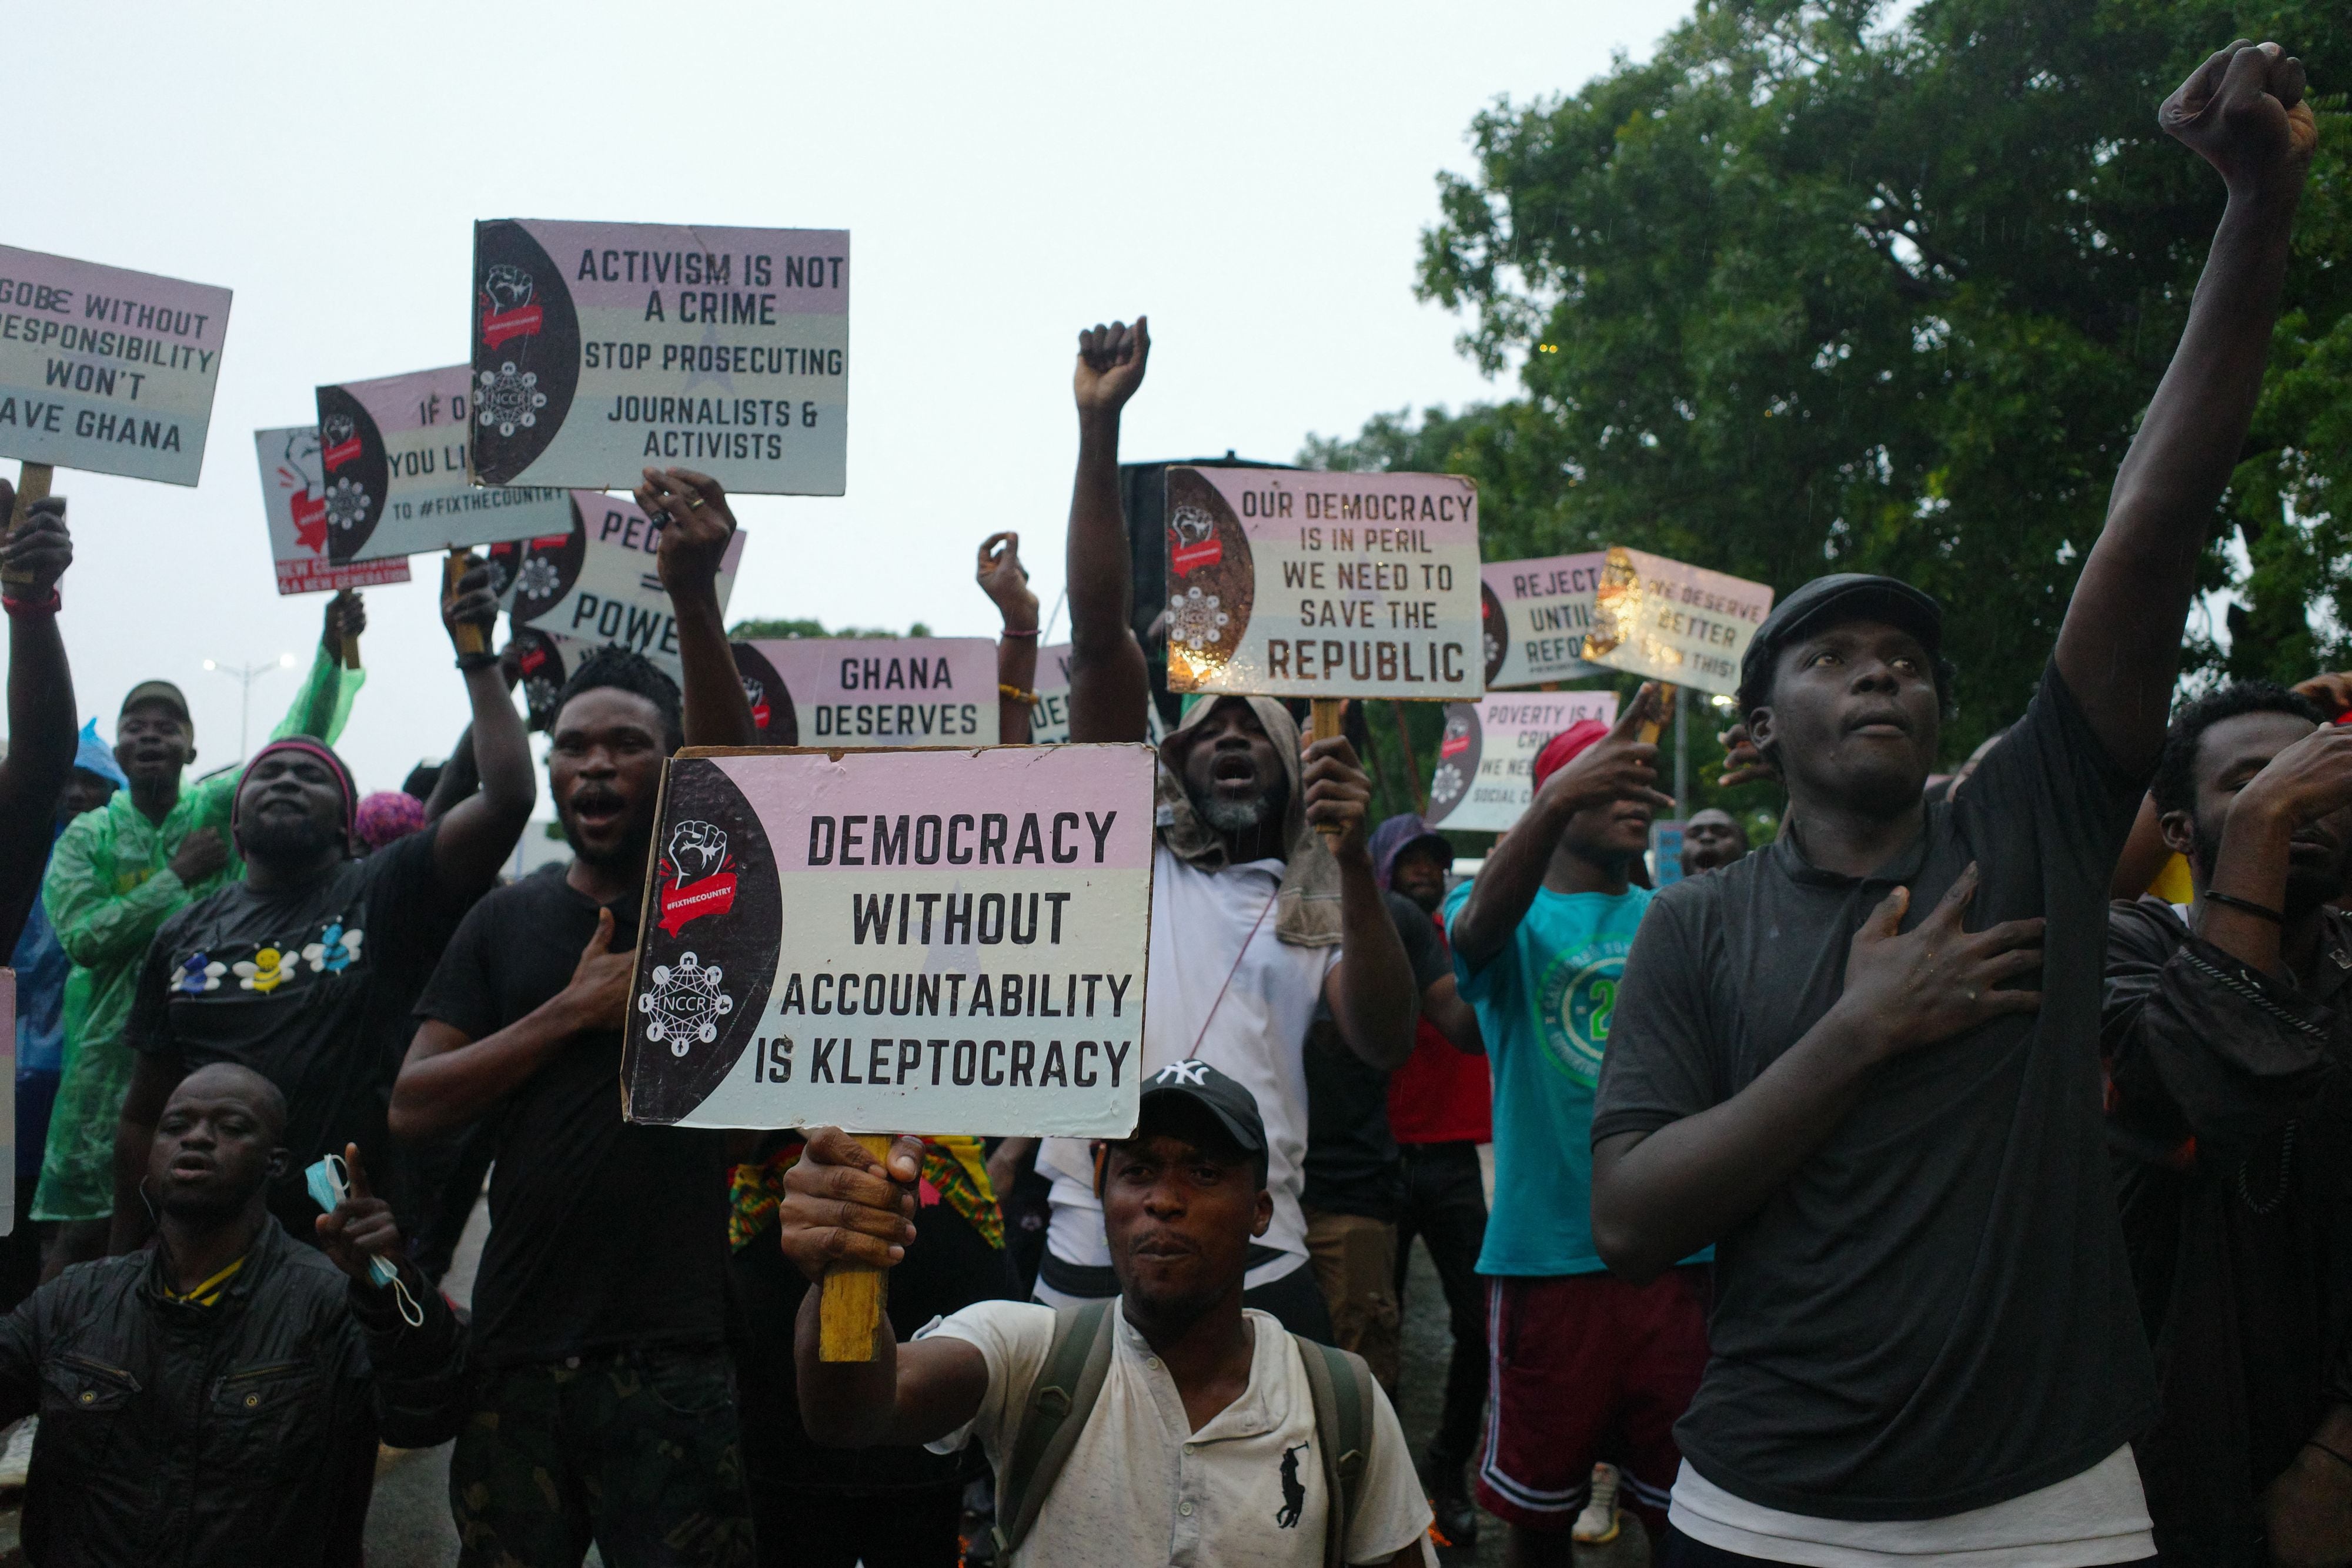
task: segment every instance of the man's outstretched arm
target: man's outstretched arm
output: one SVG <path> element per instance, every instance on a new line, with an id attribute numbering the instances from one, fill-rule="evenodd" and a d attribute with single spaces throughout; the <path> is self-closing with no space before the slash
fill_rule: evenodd
<path id="1" fill-rule="evenodd" d="M 2256 402 L 2287 264 L 2293 219 L 2316 138 L 2315 121 L 2304 97 L 2304 68 L 2275 45 L 2238 42 L 2216 53 L 2159 109 L 2159 124 L 2213 164 L 2228 184 L 2228 201 L 2181 339 L 2119 472 L 2103 532 L 2090 554 L 2056 642 L 2055 663 L 2115 762 L 2136 773 L 2152 765 L 2161 742 L 2177 674 L 2182 629 L 2218 501 L 2239 459 Z"/>
<path id="2" fill-rule="evenodd" d="M 1071 617 L 1070 739 L 1075 742 L 1143 740 L 1147 735 L 1148 664 L 1131 626 L 1132 579 L 1129 545 L 1119 486 L 1118 446 L 1121 409 L 1143 381 L 1150 348 L 1147 320 L 1139 316 L 1131 329 L 1118 322 L 1081 333 L 1075 379 L 1080 444 L 1066 541 L 1066 581 Z"/>
<path id="3" fill-rule="evenodd" d="M 528 823 L 537 793 L 527 735 L 495 656 L 486 653 L 458 655 L 472 715 L 467 737 L 478 768 L 479 788 L 433 821 L 435 872 L 444 890 L 478 894 L 492 886 Z M 475 625 L 487 647 L 499 609 L 487 565 L 468 569 L 442 609 L 454 645 L 462 626 Z"/>
<path id="4" fill-rule="evenodd" d="M 25 524 L 5 544 L 5 564 L 30 580 L 9 587 L 7 706 L 9 746 L 0 767 L 0 941 L 12 950 L 48 862 L 56 802 L 71 768 L 79 743 L 76 705 L 68 663 L 52 604 L 72 552 L 61 497 L 35 502 Z M 0 481 L 0 507 L 14 508 L 14 488 Z"/>
<path id="5" fill-rule="evenodd" d="M 665 590 L 669 593 L 678 629 L 686 744 L 698 747 L 747 747 L 758 744 L 757 726 L 727 638 L 715 582 L 737 527 L 722 486 L 714 479 L 688 469 L 646 470 L 635 496 L 639 505 L 663 527 L 656 563 Z"/>

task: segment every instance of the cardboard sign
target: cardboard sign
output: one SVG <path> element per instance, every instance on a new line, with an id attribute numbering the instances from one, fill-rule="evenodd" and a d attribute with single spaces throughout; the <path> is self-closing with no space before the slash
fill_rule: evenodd
<path id="1" fill-rule="evenodd" d="M 0 456 L 193 486 L 198 484 L 231 299 L 230 290 L 0 246 Z"/>
<path id="2" fill-rule="evenodd" d="M 676 618 L 656 563 L 661 527 L 632 500 L 593 491 L 570 492 L 571 527 L 563 533 L 522 541 L 511 559 L 511 580 L 504 584 L 513 622 L 587 644 L 627 647 L 649 657 L 677 676 L 680 674 Z M 729 600 L 746 537 L 740 527 L 727 547 L 715 584 L 722 612 Z"/>
<path id="3" fill-rule="evenodd" d="M 995 643 L 986 638 L 805 639 L 762 640 L 735 644 L 738 667 L 767 744 L 880 747 L 995 746 L 1000 737 Z"/>
<path id="4" fill-rule="evenodd" d="M 1500 832 L 1514 825 L 1533 801 L 1532 762 L 1552 737 L 1586 718 L 1614 724 L 1619 702 L 1613 691 L 1583 691 L 1493 695 L 1475 704 L 1449 704 L 1429 796 L 1428 819 L 1433 826 Z"/>
<path id="5" fill-rule="evenodd" d="M 469 425 L 472 470 L 487 485 L 539 484 L 608 489 L 635 486 L 644 466 L 681 466 L 715 476 L 731 492 L 841 496 L 845 486 L 849 235 L 845 232 L 500 220 L 476 224 L 471 353 L 476 410 Z"/>
<path id="6" fill-rule="evenodd" d="M 1486 685 L 1491 689 L 1526 686 L 1594 677 L 1606 672 L 1580 657 L 1585 636 L 1591 628 L 1594 600 L 1605 559 L 1601 551 L 1573 555 L 1485 564 L 1482 569 L 1482 612 Z"/>
<path id="7" fill-rule="evenodd" d="M 1154 754 L 1140 745 L 898 753 L 746 752 L 681 756 L 668 765 L 656 834 L 657 858 L 636 961 L 622 1066 L 625 1115 L 643 1123 L 770 1128 L 832 1124 L 860 1132 L 928 1131 L 1013 1135 L 1121 1136 L 1135 1125 L 1150 898 Z"/>
<path id="8" fill-rule="evenodd" d="M 1068 705 L 1072 645 L 1066 643 L 1039 649 L 1034 687 L 1037 700 L 1032 705 L 1030 743 L 1035 745 L 1057 745 L 1066 743 L 1069 737 Z"/>
<path id="9" fill-rule="evenodd" d="M 315 425 L 258 430 L 255 434 L 264 506 L 278 586 L 280 595 L 368 587 L 410 580 L 409 565 L 404 556 L 335 567 L 328 559 L 321 444 Z"/>
<path id="10" fill-rule="evenodd" d="M 1595 597 L 1594 623 L 1582 649 L 1585 659 L 1629 673 L 1724 695 L 1737 695 L 1740 660 L 1774 600 L 1769 587 L 1640 551 L 1611 547 Z"/>
<path id="11" fill-rule="evenodd" d="M 1166 472 L 1168 685 L 1171 690 L 1317 697 L 1473 698 L 1484 693 L 1475 486 L 1457 476 L 1171 467 Z"/>
<path id="12" fill-rule="evenodd" d="M 561 489 L 521 487 L 484 489 L 471 485 L 465 465 L 465 433 L 470 409 L 468 371 L 461 366 L 317 388 L 329 559 L 335 564 L 435 551 L 458 546 L 563 533 L 571 528 L 570 497 Z"/>
<path id="13" fill-rule="evenodd" d="M 1658 820 L 1652 822 L 1650 851 L 1653 886 L 1660 888 L 1683 878 L 1682 857 L 1687 822 L 1684 820 Z"/>

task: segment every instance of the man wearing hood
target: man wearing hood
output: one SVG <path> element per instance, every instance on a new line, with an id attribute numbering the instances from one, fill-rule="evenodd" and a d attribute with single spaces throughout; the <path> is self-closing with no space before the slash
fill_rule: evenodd
<path id="1" fill-rule="evenodd" d="M 401 1173 L 386 1146 L 386 1103 L 409 1031 L 408 1009 L 467 908 L 492 886 L 525 825 L 536 797 L 527 738 L 491 653 L 460 652 L 457 660 L 471 702 L 483 789 L 433 826 L 362 859 L 354 851 L 357 793 L 347 768 L 325 743 L 298 735 L 266 745 L 244 769 L 232 800 L 230 835 L 245 862 L 243 875 L 165 921 L 150 946 L 137 982 L 125 1036 L 136 1059 L 117 1131 L 111 1250 L 125 1253 L 145 1241 L 154 1218 L 141 1191 L 158 1116 L 182 1078 L 216 1061 L 249 1068 L 275 1084 L 288 1103 L 284 1145 L 294 1157 L 269 1183 L 268 1205 L 293 1235 L 309 1239 L 316 1214 L 301 1173 L 316 1160 L 356 1144 L 370 1165 L 397 1184 Z M 453 638 L 467 623 L 488 628 L 497 612 L 487 569 L 476 567 L 442 611 Z"/>
<path id="2" fill-rule="evenodd" d="M 1328 1312 L 1309 1270 L 1301 1203 L 1307 1099 L 1303 1044 L 1318 1001 L 1327 1000 L 1344 1044 L 1374 1067 L 1393 1068 L 1410 1054 L 1417 1012 L 1412 974 L 1365 848 L 1370 785 L 1343 737 L 1302 746 L 1296 722 L 1280 703 L 1262 696 L 1197 701 L 1160 749 L 1150 964 L 1139 1076 L 1182 1060 L 1206 1061 L 1251 1091 L 1267 1124 L 1272 1222 L 1249 1256 L 1244 1300 L 1297 1331 L 1329 1339 Z M 1142 382 L 1150 350 L 1143 319 L 1082 333 L 1075 382 L 1081 441 L 1066 547 L 1072 624 L 1071 740 L 1143 741 L 1149 696 L 1147 659 L 1131 628 L 1130 545 L 1118 490 L 1118 436 L 1120 410 Z M 1054 1306 L 1118 1294 L 1091 1159 L 1084 1141 L 1048 1140 L 1039 1161 L 1054 1180 L 1047 1249 L 1035 1293 Z"/>
<path id="3" fill-rule="evenodd" d="M 68 1264 L 104 1255 L 113 1196 L 112 1162 L 116 1123 L 132 1065 L 124 1037 L 137 970 L 158 927 L 178 910 L 223 886 L 236 873 L 236 856 L 225 840 L 237 775 L 225 770 L 182 789 L 182 775 L 198 756 L 188 706 L 178 686 L 152 679 L 132 687 L 120 708 L 113 753 L 128 784 L 100 809 L 78 818 L 58 839 L 41 891 L 47 912 L 72 967 L 63 1020 L 70 1056 L 58 1092 L 32 1216 L 37 1220 L 63 1222 L 44 1270 L 50 1277 Z M 341 651 L 365 626 L 363 603 L 355 592 L 331 599 L 313 665 L 273 737 L 309 733 L 331 744 L 340 733 L 364 674 L 344 666 Z"/>

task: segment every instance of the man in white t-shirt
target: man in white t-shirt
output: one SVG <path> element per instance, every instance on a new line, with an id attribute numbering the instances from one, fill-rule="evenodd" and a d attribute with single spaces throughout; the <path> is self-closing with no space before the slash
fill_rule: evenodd
<path id="1" fill-rule="evenodd" d="M 1274 699 L 1227 697 L 1197 703 L 1161 747 L 1151 930 L 1140 1072 L 1192 1058 L 1211 1062 L 1252 1092 L 1267 1125 L 1272 1222 L 1247 1259 L 1248 1304 L 1315 1338 L 1329 1339 L 1328 1313 L 1308 1268 L 1300 1199 L 1307 1124 L 1303 1046 L 1318 1001 L 1327 1000 L 1349 1049 L 1383 1071 L 1411 1055 L 1419 1008 L 1412 970 L 1374 875 L 1367 846 L 1370 784 L 1344 737 L 1302 746 L 1295 719 Z M 1132 629 L 1129 538 L 1121 502 L 1118 451 L 1119 412 L 1143 380 L 1150 338 L 1143 319 L 1082 333 L 1075 381 L 1081 441 L 1067 540 L 1067 582 L 1072 621 L 1070 737 L 1073 741 L 1143 741 L 1150 693 L 1147 660 Z M 1038 1166 L 1052 1180 L 1052 1216 L 1035 1298 L 1054 1306 L 1116 1293 L 1089 1153 L 1082 1142 L 1057 1138 L 1043 1145 Z"/>
<path id="2" fill-rule="evenodd" d="M 923 1444 L 951 1452 L 977 1436 L 997 1473 L 1010 1568 L 1155 1563 L 1216 1568 L 1312 1568 L 1324 1563 L 1335 1530 L 1345 1563 L 1435 1566 L 1426 1536 L 1431 1518 L 1393 1409 L 1356 1358 L 1338 1352 L 1359 1412 L 1349 1437 L 1346 1417 L 1318 1421 L 1315 1368 L 1331 1362 L 1243 1301 L 1249 1249 L 1273 1221 L 1266 1131 L 1249 1092 L 1203 1061 L 1175 1061 L 1146 1080 L 1133 1136 L 1091 1146 L 1119 1296 L 1103 1311 L 990 1301 L 964 1308 L 901 1346 L 884 1317 L 869 1363 L 823 1362 L 819 1354 L 819 1291 L 807 1292 L 795 1326 L 795 1362 L 803 1421 L 816 1440 L 843 1447 Z M 884 1164 L 836 1129 L 816 1129 L 788 1180 L 779 1218 L 783 1250 L 814 1281 L 836 1261 L 892 1268 L 910 1243 L 920 1140 L 898 1138 Z M 1038 1395 L 1057 1337 L 1088 1326 L 1111 1340 L 1098 1376 L 1061 1376 Z M 1044 1445 L 1059 1463 L 1024 1461 L 1030 1422 L 1079 1422 Z"/>

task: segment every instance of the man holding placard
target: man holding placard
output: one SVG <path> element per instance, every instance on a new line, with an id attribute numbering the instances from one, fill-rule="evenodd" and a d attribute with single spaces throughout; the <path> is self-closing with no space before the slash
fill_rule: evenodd
<path id="1" fill-rule="evenodd" d="M 1300 1197 L 1306 1125 L 1303 1044 L 1318 1002 L 1327 998 L 1345 1045 L 1375 1066 L 1392 1069 L 1411 1053 L 1418 1003 L 1411 970 L 1365 849 L 1370 785 L 1346 740 L 1334 737 L 1305 747 L 1288 711 L 1266 696 L 1200 699 L 1161 748 L 1142 1071 L 1192 1058 L 1211 1061 L 1250 1091 L 1267 1123 L 1273 1219 L 1246 1272 L 1249 1300 L 1294 1329 L 1328 1338 L 1328 1312 L 1308 1269 Z M 1066 549 L 1072 632 L 1070 733 L 1072 741 L 1139 741 L 1146 736 L 1147 664 L 1131 627 L 1129 545 L 1118 483 L 1119 412 L 1143 381 L 1150 343 L 1145 321 L 1082 333 L 1075 382 L 1081 442 Z M 1049 1304 L 1073 1303 L 1117 1293 L 1090 1157 L 1083 1142 L 1049 1139 L 1038 1162 L 1053 1177 L 1053 1215 L 1036 1294 Z M 1223 622 L 1225 642 L 1210 642 L 1219 610 L 1202 608 L 1186 594 L 1202 646 L 1233 648 L 1246 617 Z M 1432 667 L 1425 649 L 1411 655 L 1420 673 Z"/>
<path id="2" fill-rule="evenodd" d="M 804 1301 L 795 1330 L 802 1409 L 812 1434 L 845 1446 L 923 1443 L 951 1452 L 978 1437 L 997 1471 L 1001 1560 L 1024 1567 L 1177 1562 L 1221 1565 L 1432 1564 L 1426 1507 L 1391 1404 L 1355 1356 L 1299 1341 L 1267 1312 L 1247 1309 L 1244 1280 L 1277 1206 L 1267 1187 L 1270 1134 L 1250 1092 L 1204 1061 L 1173 1061 L 1148 1079 L 1132 1135 L 1090 1146 L 1118 1300 L 1057 1312 L 1031 1303 L 983 1302 L 961 1310 L 903 1346 L 885 1324 L 870 1361 L 824 1360 L 815 1291 Z M 837 1260 L 893 1269 L 915 1239 L 913 1186 L 923 1155 L 919 1140 L 899 1138 L 881 1160 L 834 1128 L 819 1128 L 790 1176 L 782 1218 L 785 1252 L 814 1281 Z"/>
<path id="3" fill-rule="evenodd" d="M 475 1292 L 473 1413 L 452 1456 L 452 1505 L 467 1565 L 576 1565 L 593 1539 L 608 1563 L 749 1563 L 751 1543 L 723 1333 L 728 1213 L 725 1139 L 716 1132 L 625 1124 L 618 1085 L 622 1033 L 665 759 L 682 744 L 749 745 L 755 730 L 727 641 L 713 583 L 735 525 L 721 487 L 698 473 L 646 471 L 636 500 L 665 518 L 656 563 L 677 618 L 685 693 L 639 654 L 611 649 L 590 656 L 557 697 L 551 731 L 550 789 L 575 858 L 484 897 L 461 925 L 417 1006 L 421 1022 L 392 1093 L 390 1126 L 408 1138 L 499 1114 L 491 1228 Z M 613 1238 L 626 1237 L 629 1255 L 615 1264 Z"/>
<path id="4" fill-rule="evenodd" d="M 198 755 L 185 697 L 174 684 L 159 680 L 140 683 L 125 696 L 118 717 L 114 756 L 130 782 L 101 808 L 77 818 L 58 838 L 43 886 L 45 901 L 60 944 L 76 967 L 68 1026 L 71 1053 L 55 1107 L 33 1218 L 61 1222 L 45 1272 L 104 1255 L 113 1204 L 113 1155 L 118 1117 L 133 1067 L 125 1035 L 139 967 L 158 928 L 179 909 L 223 886 L 237 873 L 237 857 L 227 837 L 237 772 L 218 772 L 183 790 L 181 778 Z M 364 601 L 353 591 L 329 600 L 311 667 L 271 739 L 310 734 L 331 745 L 340 735 L 365 674 L 346 664 L 343 649 L 365 629 Z"/>

